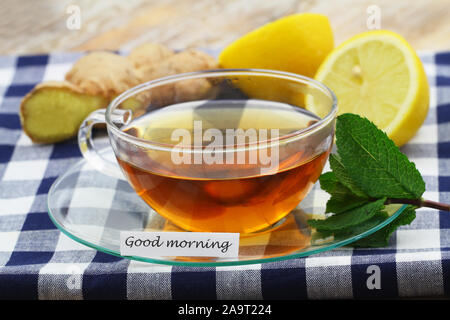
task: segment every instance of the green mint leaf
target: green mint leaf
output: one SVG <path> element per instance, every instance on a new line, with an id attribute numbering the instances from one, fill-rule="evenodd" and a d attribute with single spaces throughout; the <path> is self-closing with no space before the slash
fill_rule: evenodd
<path id="1" fill-rule="evenodd" d="M 408 206 L 399 216 L 389 224 L 381 229 L 368 236 L 350 244 L 347 246 L 356 247 L 383 247 L 388 245 L 390 237 L 395 230 L 400 226 L 410 224 L 415 218 L 415 208 L 412 206 Z M 319 230 L 314 235 L 315 238 L 324 238 L 330 236 L 334 236 L 334 239 L 338 241 L 354 236 L 358 235 L 378 225 L 384 221 L 389 217 L 389 214 L 384 211 L 379 211 L 371 218 L 361 223 L 354 226 L 335 231 Z"/>
<path id="2" fill-rule="evenodd" d="M 367 194 L 362 190 L 358 186 L 355 182 L 349 175 L 346 170 L 339 156 L 335 154 L 330 154 L 329 160 L 330 166 L 336 177 L 340 182 L 350 190 L 351 190 L 354 195 L 363 198 L 368 198 Z"/>
<path id="3" fill-rule="evenodd" d="M 333 196 L 327 201 L 325 213 L 331 213 L 340 214 L 347 211 L 358 207 L 366 203 L 367 203 L 367 199 L 358 198 L 351 195 L 347 195 L 344 197 L 335 197 Z"/>
<path id="4" fill-rule="evenodd" d="M 358 235 L 378 225 L 387 219 L 390 216 L 384 211 L 377 211 L 373 217 L 357 225 L 343 229 L 338 231 L 333 234 L 336 240 L 342 239 L 349 238 L 349 237 Z M 354 243 L 350 244 L 352 247 Z"/>
<path id="5" fill-rule="evenodd" d="M 336 132 L 336 142 L 338 155 L 330 155 L 329 161 L 332 172 L 323 173 L 319 179 L 321 188 L 330 194 L 330 198 L 327 203 L 326 212 L 335 213 L 323 220 L 308 220 L 308 224 L 316 229 L 315 236 L 320 238 L 333 235 L 336 240 L 343 239 L 358 235 L 378 225 L 387 219 L 394 212 L 400 208 L 400 204 L 383 205 L 388 202 L 412 202 L 424 203 L 420 199 L 425 190 L 425 184 L 419 171 L 388 137 L 369 120 L 353 114 L 345 114 L 337 117 Z M 415 206 L 408 205 L 398 217 L 386 226 L 372 234 L 351 244 L 354 247 L 377 247 L 386 246 L 392 233 L 400 226 L 410 224 L 415 218 Z"/>
<path id="6" fill-rule="evenodd" d="M 361 198 L 357 196 L 348 188 L 341 183 L 337 178 L 334 172 L 328 172 L 321 175 L 319 179 L 320 184 L 321 188 L 330 194 L 331 196 L 326 205 L 326 212 L 338 214 L 349 210 L 357 207 L 367 202 L 367 198 Z"/>
<path id="7" fill-rule="evenodd" d="M 356 247 L 383 247 L 388 245 L 390 237 L 395 230 L 399 227 L 403 225 L 408 225 L 414 220 L 416 216 L 415 211 L 415 207 L 408 205 L 404 210 L 398 217 L 386 226 L 372 234 L 353 243 L 349 246 Z M 368 230 L 369 228 L 365 229 Z"/>
<path id="8" fill-rule="evenodd" d="M 308 224 L 319 231 L 335 231 L 340 230 L 357 225 L 372 218 L 375 214 L 383 209 L 386 198 L 383 198 L 372 202 L 369 202 L 363 205 L 345 212 L 331 216 L 326 219 L 322 220 L 308 220 Z"/>
<path id="9" fill-rule="evenodd" d="M 340 183 L 336 176 L 334 172 L 327 172 L 322 174 L 319 178 L 320 185 L 321 189 L 329 193 L 339 192 L 339 190 L 337 190 L 338 186 Z"/>
<path id="10" fill-rule="evenodd" d="M 390 216 L 384 211 L 377 211 L 373 217 L 359 224 L 339 230 L 333 231 L 318 229 L 312 235 L 314 241 L 332 236 L 333 236 L 335 241 L 338 241 L 350 238 L 351 237 L 359 235 L 364 232 L 378 225 L 388 218 Z M 353 246 L 353 243 L 348 245 Z"/>
<path id="11" fill-rule="evenodd" d="M 421 197 L 425 190 L 425 184 L 418 170 L 388 137 L 384 132 L 380 130 L 370 121 L 357 115 L 348 113 L 339 116 L 337 119 L 336 130 L 336 143 L 341 162 L 351 180 L 355 182 L 360 189 L 364 191 L 369 197 L 378 199 L 383 197 L 416 199 Z"/>

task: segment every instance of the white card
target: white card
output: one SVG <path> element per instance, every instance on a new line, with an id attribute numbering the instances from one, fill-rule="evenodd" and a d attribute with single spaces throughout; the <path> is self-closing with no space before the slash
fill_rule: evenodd
<path id="1" fill-rule="evenodd" d="M 239 252 L 239 233 L 217 233 L 195 232 L 145 232 L 123 231 L 120 234 L 120 253 L 124 256 L 154 257 L 169 256 L 186 256 L 209 257 L 237 257 Z"/>

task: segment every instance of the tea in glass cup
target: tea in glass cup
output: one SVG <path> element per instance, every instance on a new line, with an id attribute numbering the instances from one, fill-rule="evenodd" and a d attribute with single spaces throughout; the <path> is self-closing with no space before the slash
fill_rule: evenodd
<path id="1" fill-rule="evenodd" d="M 216 70 L 172 76 L 144 84 L 128 91 L 113 101 L 106 111 L 98 111 L 89 118 L 96 120 L 106 113 L 107 129 L 113 149 L 124 175 L 139 196 L 158 213 L 182 229 L 190 231 L 253 233 L 273 226 L 293 210 L 305 197 L 319 177 L 328 158 L 333 142 L 336 111 L 336 100 L 332 92 L 325 86 L 309 78 L 283 72 L 264 70 Z M 89 145 L 89 139 L 85 139 L 85 156 L 95 165 L 106 173 L 113 170 Z M 135 117 L 127 108 L 125 101 L 140 94 L 146 98 L 146 111 Z M 195 81 L 207 81 L 209 88 L 196 95 L 191 92 L 187 94 L 176 90 L 183 82 L 195 85 Z M 314 110 L 322 110 L 320 115 L 308 111 L 307 101 L 315 104 Z M 79 132 L 88 132 L 95 121 L 83 125 Z"/>

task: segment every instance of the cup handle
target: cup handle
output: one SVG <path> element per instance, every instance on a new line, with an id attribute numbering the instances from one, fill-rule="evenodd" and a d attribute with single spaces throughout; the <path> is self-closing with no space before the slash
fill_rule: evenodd
<path id="1" fill-rule="evenodd" d="M 87 161 L 91 165 L 97 170 L 107 175 L 123 180 L 125 179 L 117 163 L 106 159 L 95 147 L 92 137 L 92 129 L 95 124 L 106 123 L 105 117 L 106 109 L 99 109 L 92 112 L 81 124 L 78 133 L 78 142 L 80 150 L 83 156 Z M 111 116 L 111 121 L 126 125 L 131 119 L 131 110 L 124 110 L 116 109 Z"/>

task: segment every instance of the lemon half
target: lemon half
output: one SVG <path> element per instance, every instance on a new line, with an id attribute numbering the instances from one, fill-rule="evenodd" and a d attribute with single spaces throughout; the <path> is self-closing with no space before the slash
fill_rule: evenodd
<path id="1" fill-rule="evenodd" d="M 358 114 L 367 118 L 373 122 L 381 129 L 400 147 L 411 139 L 425 120 L 429 106 L 429 87 L 422 63 L 414 50 L 405 39 L 393 32 L 382 30 L 376 30 L 360 34 L 346 41 L 332 51 L 320 66 L 314 78 L 322 82 L 332 89 L 337 97 L 339 114 L 350 112 Z M 308 109 L 318 114 L 322 113 L 310 98 L 306 104 Z"/>

